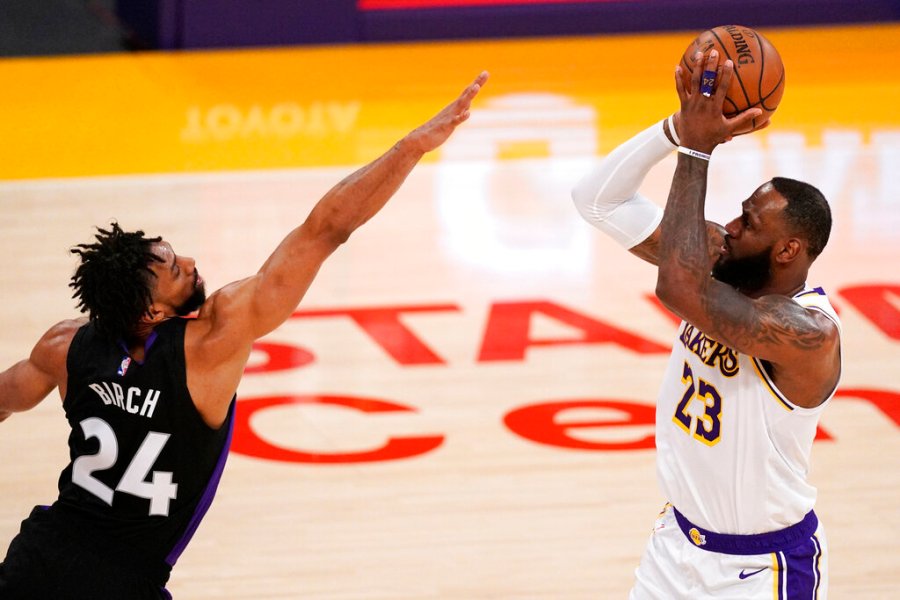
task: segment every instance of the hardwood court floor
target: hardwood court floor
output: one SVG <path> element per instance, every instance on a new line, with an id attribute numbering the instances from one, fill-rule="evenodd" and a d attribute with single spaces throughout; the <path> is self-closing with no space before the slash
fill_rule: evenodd
<path id="1" fill-rule="evenodd" d="M 591 39 L 477 43 L 0 62 L 0 73 L 14 91 L 2 107 L 7 180 L 1 183 L 0 366 L 21 359 L 49 324 L 74 314 L 66 283 L 74 265 L 66 250 L 112 219 L 170 240 L 178 253 L 194 256 L 210 290 L 253 272 L 327 188 L 444 102 L 483 66 L 494 71 L 472 118 L 440 155 L 417 169 L 391 203 L 329 260 L 293 319 L 262 341 L 239 391 L 239 427 L 216 502 L 174 572 L 169 588 L 177 598 L 458 599 L 543 599 L 624 598 L 656 513 L 665 501 L 655 484 L 651 410 L 676 325 L 652 302 L 655 272 L 579 221 L 567 192 L 599 153 L 674 109 L 668 66 L 623 90 L 601 76 L 619 51 L 655 67 L 654 54 L 678 55 L 690 35 Z M 711 218 L 727 220 L 756 185 L 775 174 L 804 178 L 820 186 L 832 202 L 836 222 L 830 245 L 814 267 L 811 282 L 824 286 L 842 313 L 845 368 L 840 394 L 825 411 L 810 478 L 820 491 L 817 510 L 829 533 L 832 599 L 889 598 L 898 594 L 896 502 L 900 493 L 900 362 L 900 199 L 900 115 L 890 108 L 900 99 L 900 27 L 771 32 L 790 69 L 788 94 L 772 128 L 716 150 L 709 192 Z M 0 539 L 5 545 L 34 504 L 51 502 L 66 455 L 66 428 L 59 401 L 52 397 L 35 409 L 0 424 Z M 861 35 L 883 46 L 879 69 L 861 64 L 854 77 L 837 68 L 855 58 L 813 40 L 853 40 Z M 663 203 L 674 163 L 670 158 L 651 173 L 643 190 Z M 151 96 L 119 106 L 116 72 Z M 281 67 L 293 83 L 313 71 L 296 97 L 275 83 Z M 460 57 L 450 72 L 429 68 L 437 57 Z M 323 63 L 342 70 L 339 84 L 315 69 Z M 50 73 L 49 89 L 22 89 Z M 52 102 L 33 99 L 72 88 Z M 601 62 L 589 69 L 585 50 Z"/>

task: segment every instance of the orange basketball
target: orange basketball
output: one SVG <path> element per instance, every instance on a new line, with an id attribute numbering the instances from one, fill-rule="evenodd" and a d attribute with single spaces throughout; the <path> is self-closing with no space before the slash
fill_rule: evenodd
<path id="1" fill-rule="evenodd" d="M 685 85 L 689 90 L 691 76 L 696 66 L 694 56 L 699 50 L 706 56 L 714 47 L 719 51 L 720 64 L 729 59 L 734 63 L 734 75 L 729 87 L 723 108 L 725 115 L 730 117 L 751 107 L 763 108 L 763 114 L 752 121 L 751 125 L 736 133 L 748 133 L 765 124 L 777 108 L 785 90 L 785 69 L 778 51 L 763 35 L 748 27 L 736 25 L 724 25 L 702 32 L 687 48 L 682 58 L 682 74 Z"/>

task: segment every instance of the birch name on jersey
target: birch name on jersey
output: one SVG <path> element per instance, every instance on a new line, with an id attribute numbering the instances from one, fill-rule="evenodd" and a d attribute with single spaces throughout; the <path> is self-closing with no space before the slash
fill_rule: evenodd
<path id="1" fill-rule="evenodd" d="M 89 383 L 89 388 L 94 391 L 105 405 L 113 405 L 131 414 L 137 414 L 144 417 L 152 418 L 160 396 L 160 391 L 152 389 L 144 390 L 137 387 L 129 387 L 125 390 L 120 384 L 113 382 Z"/>
<path id="2" fill-rule="evenodd" d="M 714 368 L 718 368 L 725 377 L 732 377 L 738 373 L 740 367 L 737 353 L 732 349 L 709 337 L 689 323 L 684 322 L 679 339 L 686 349 L 696 355 L 706 364 Z"/>

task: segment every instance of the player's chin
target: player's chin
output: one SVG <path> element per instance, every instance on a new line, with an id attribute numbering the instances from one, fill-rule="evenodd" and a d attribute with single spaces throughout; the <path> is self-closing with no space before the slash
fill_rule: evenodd
<path id="1" fill-rule="evenodd" d="M 722 273 L 727 270 L 727 266 L 729 261 L 728 256 L 724 254 L 720 254 L 712 261 L 711 270 L 711 274 L 713 278 L 722 281 Z"/>
<path id="2" fill-rule="evenodd" d="M 187 316 L 196 311 L 199 310 L 206 300 L 206 296 L 204 287 L 201 283 L 199 287 L 194 288 L 193 292 L 189 298 L 180 306 L 175 311 L 177 316 Z"/>

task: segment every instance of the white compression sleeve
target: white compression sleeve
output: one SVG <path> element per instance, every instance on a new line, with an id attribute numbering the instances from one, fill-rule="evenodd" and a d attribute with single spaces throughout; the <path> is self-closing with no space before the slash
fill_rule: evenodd
<path id="1" fill-rule="evenodd" d="M 654 231 L 661 221 L 663 209 L 636 192 L 650 169 L 677 147 L 667 138 L 660 121 L 616 148 L 591 171 L 581 179 L 572 191 L 572 197 L 579 212 L 584 219 L 611 237 L 625 248 L 631 248 L 643 241 Z"/>

